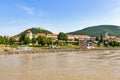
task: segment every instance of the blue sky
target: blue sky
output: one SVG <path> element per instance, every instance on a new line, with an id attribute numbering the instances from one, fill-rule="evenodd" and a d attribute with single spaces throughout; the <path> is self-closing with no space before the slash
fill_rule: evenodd
<path id="1" fill-rule="evenodd" d="M 22 31 L 32 27 L 41 27 L 49 30 L 53 32 L 54 33 L 65 32 L 69 32 L 77 30 L 82 29 L 89 26 L 100 25 L 108 24 L 113 25 L 120 25 L 120 0 L 1 0 L 0 3 L 0 35 L 7 35 L 11 36 L 19 33 Z"/>

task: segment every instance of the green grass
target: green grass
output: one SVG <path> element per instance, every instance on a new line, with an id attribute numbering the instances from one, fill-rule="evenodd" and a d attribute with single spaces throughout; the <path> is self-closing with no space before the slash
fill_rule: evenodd
<path id="1" fill-rule="evenodd" d="M 4 46 L 2 45 L 0 45 L 0 50 L 3 50 L 4 48 Z"/>
<path id="2" fill-rule="evenodd" d="M 65 46 L 57 46 L 58 49 L 76 49 L 80 47 L 76 45 L 67 45 Z M 51 49 L 51 46 L 30 46 L 31 48 L 36 49 Z"/>
<path id="3" fill-rule="evenodd" d="M 8 47 L 12 49 L 13 48 L 18 48 L 18 46 L 11 45 Z"/>

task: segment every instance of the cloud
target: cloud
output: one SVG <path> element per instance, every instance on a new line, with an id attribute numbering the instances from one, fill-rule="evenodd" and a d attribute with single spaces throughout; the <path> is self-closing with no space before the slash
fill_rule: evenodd
<path id="1" fill-rule="evenodd" d="M 22 9 L 28 13 L 30 15 L 34 15 L 34 8 L 26 7 L 28 6 L 23 6 Z"/>

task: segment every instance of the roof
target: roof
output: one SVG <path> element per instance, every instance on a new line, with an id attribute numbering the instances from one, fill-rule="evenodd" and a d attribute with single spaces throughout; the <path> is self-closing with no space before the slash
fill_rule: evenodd
<path id="1" fill-rule="evenodd" d="M 73 37 L 75 36 L 71 34 L 67 34 L 68 37 Z"/>
<path id="2" fill-rule="evenodd" d="M 15 36 L 12 37 L 14 38 L 19 38 L 19 36 L 17 35 Z"/>
<path id="3" fill-rule="evenodd" d="M 114 36 L 108 36 L 106 38 L 108 39 L 113 38 L 111 39 L 116 38 L 118 37 Z"/>
<path id="4" fill-rule="evenodd" d="M 76 37 L 83 38 L 90 38 L 90 36 L 86 35 L 75 35 Z"/>
<path id="5" fill-rule="evenodd" d="M 51 37 L 57 37 L 59 35 L 57 34 L 49 34 L 46 36 Z"/>
<path id="6" fill-rule="evenodd" d="M 26 30 L 27 33 L 30 33 L 32 31 L 30 30 Z"/>

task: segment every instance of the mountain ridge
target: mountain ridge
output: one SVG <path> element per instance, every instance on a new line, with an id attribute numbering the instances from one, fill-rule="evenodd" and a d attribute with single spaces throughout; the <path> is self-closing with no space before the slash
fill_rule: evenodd
<path id="1" fill-rule="evenodd" d="M 104 36 L 106 32 L 111 36 L 115 36 L 120 37 L 120 26 L 112 25 L 99 25 L 95 26 L 92 26 L 85 28 L 84 29 L 71 32 L 67 33 L 70 34 L 81 34 L 88 35 L 94 37 L 102 35 Z"/>

